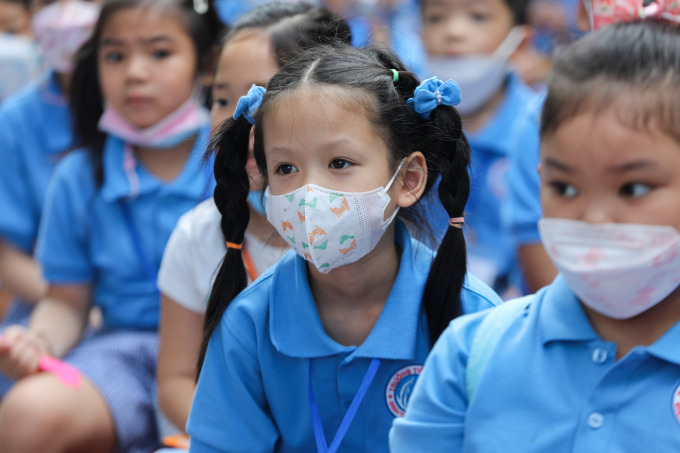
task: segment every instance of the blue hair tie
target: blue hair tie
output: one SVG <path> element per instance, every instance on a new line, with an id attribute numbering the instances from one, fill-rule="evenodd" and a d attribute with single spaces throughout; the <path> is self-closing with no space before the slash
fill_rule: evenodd
<path id="1" fill-rule="evenodd" d="M 242 115 L 250 124 L 254 124 L 255 122 L 254 116 L 257 110 L 260 106 L 264 95 L 266 91 L 266 89 L 260 86 L 253 84 L 246 96 L 241 96 L 238 102 L 233 117 L 235 120 Z"/>
<path id="2" fill-rule="evenodd" d="M 423 81 L 414 91 L 414 97 L 407 100 L 407 105 L 411 106 L 416 113 L 421 117 L 425 119 L 430 119 L 431 112 L 440 105 L 454 106 L 459 104 L 462 100 L 462 96 L 460 88 L 457 82 L 451 79 L 443 82 L 436 76 Z"/>

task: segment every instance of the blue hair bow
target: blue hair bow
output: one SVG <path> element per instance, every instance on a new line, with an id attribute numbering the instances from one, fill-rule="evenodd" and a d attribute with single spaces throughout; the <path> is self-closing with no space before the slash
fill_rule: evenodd
<path id="1" fill-rule="evenodd" d="M 246 96 L 240 97 L 235 110 L 233 117 L 235 119 L 242 115 L 250 124 L 254 124 L 255 122 L 254 116 L 257 110 L 260 106 L 264 95 L 266 91 L 266 89 L 260 86 L 253 84 L 248 92 Z"/>
<path id="2" fill-rule="evenodd" d="M 440 105 L 454 106 L 459 104 L 462 100 L 462 96 L 460 88 L 457 82 L 451 79 L 443 82 L 436 76 L 423 81 L 414 91 L 414 97 L 407 100 L 407 105 L 411 106 L 418 115 L 425 119 L 430 119 L 431 112 Z"/>

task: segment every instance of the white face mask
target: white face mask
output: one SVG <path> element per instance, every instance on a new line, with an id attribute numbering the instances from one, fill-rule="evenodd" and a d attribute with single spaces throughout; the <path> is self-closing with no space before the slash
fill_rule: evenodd
<path id="1" fill-rule="evenodd" d="M 436 57 L 428 58 L 427 65 L 429 75 L 436 76 L 443 80 L 453 79 L 459 84 L 462 94 L 462 102 L 455 107 L 463 115 L 469 115 L 475 113 L 491 99 L 499 90 L 506 79 L 510 70 L 508 63 L 509 59 L 525 38 L 525 31 L 519 27 L 514 27 L 493 54 L 466 55 L 454 57 Z"/>
<path id="2" fill-rule="evenodd" d="M 584 222 L 563 219 L 548 218 L 538 221 L 543 244 L 547 252 L 574 292 L 584 304 L 593 310 L 613 319 L 626 319 L 631 318 L 649 309 L 663 300 L 680 285 L 680 237 L 675 228 L 668 226 L 621 224 L 591 224 Z"/>
<path id="3" fill-rule="evenodd" d="M 403 160 L 385 188 L 380 187 L 372 191 L 349 193 L 332 190 L 309 184 L 287 194 L 281 195 L 271 195 L 268 187 L 265 193 L 265 200 L 267 219 L 292 248 L 302 257 L 311 263 L 322 273 L 327 273 L 338 267 L 356 262 L 373 250 L 398 212 L 398 207 L 388 219 L 384 220 L 385 211 L 391 200 L 387 192 L 392 185 L 404 162 Z"/>

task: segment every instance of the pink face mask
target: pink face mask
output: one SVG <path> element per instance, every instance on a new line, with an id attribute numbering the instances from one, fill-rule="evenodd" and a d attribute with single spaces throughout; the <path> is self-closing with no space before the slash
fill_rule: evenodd
<path id="1" fill-rule="evenodd" d="M 144 129 L 137 128 L 111 106 L 107 105 L 100 119 L 98 126 L 100 130 L 120 138 L 129 144 L 160 149 L 172 147 L 187 139 L 196 133 L 209 122 L 209 114 L 196 99 L 190 98 L 175 111 L 156 124 Z"/>
<path id="2" fill-rule="evenodd" d="M 668 226 L 625 224 L 594 224 L 566 219 L 544 218 L 538 222 L 542 241 L 551 259 L 581 302 L 595 311 L 613 319 L 626 319 L 631 318 L 651 308 L 663 300 L 680 285 L 680 236 L 674 227 Z"/>
<path id="3" fill-rule="evenodd" d="M 35 15 L 32 22 L 32 29 L 47 66 L 60 73 L 71 73 L 73 66 L 73 59 L 76 52 L 80 47 L 90 36 L 99 14 L 99 7 L 96 3 L 75 0 L 59 1 L 44 8 Z"/>

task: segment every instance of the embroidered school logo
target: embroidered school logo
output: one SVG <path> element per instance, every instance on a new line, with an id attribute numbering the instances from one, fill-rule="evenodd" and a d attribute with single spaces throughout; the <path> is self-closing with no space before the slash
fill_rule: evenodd
<path id="1" fill-rule="evenodd" d="M 403 417 L 412 393 L 415 384 L 418 377 L 422 370 L 422 365 L 411 365 L 398 370 L 391 378 L 388 383 L 386 389 L 386 403 L 391 413 L 396 417 Z"/>
<path id="2" fill-rule="evenodd" d="M 680 423 L 680 385 L 678 385 L 675 389 L 673 393 L 672 402 L 672 409 L 677 422 Z"/>

